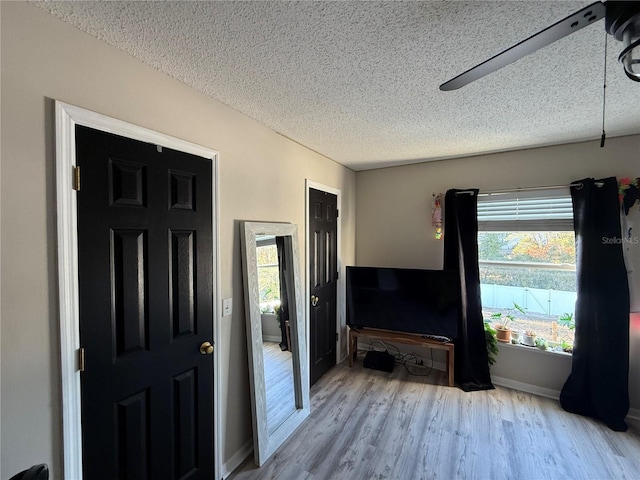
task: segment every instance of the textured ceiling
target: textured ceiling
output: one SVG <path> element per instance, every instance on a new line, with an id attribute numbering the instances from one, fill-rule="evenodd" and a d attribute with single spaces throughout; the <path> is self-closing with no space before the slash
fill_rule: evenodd
<path id="1" fill-rule="evenodd" d="M 602 128 L 603 66 L 605 30 L 603 20 L 455 92 L 440 92 L 439 84 L 587 5 L 588 1 L 408 1 L 311 1 L 297 2 L 267 1 L 45 2 L 36 4 L 56 16 L 190 86 L 237 109 L 274 130 L 342 164 L 356 170 L 599 138 Z M 617 61 L 621 45 L 610 37 L 607 59 L 606 129 L 608 137 L 640 133 L 640 84 L 627 79 Z"/>

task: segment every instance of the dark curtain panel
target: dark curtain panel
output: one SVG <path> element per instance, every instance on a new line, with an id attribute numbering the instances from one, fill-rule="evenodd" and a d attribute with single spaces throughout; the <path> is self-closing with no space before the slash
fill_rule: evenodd
<path id="1" fill-rule="evenodd" d="M 457 190 L 450 190 L 446 192 L 444 208 L 445 215 L 444 222 L 445 233 L 444 238 L 444 269 L 459 271 L 461 291 L 461 310 L 458 325 L 458 337 L 455 341 L 455 380 L 457 385 L 465 391 L 494 389 L 490 377 L 481 304 L 479 270 L 478 262 L 477 189 L 463 191 Z"/>
<path id="2" fill-rule="evenodd" d="M 571 188 L 576 239 L 577 297 L 575 313 L 576 324 L 571 373 L 561 391 L 560 400 L 562 406 L 566 411 L 600 419 L 614 431 L 625 431 L 627 426 L 624 420 L 629 408 L 628 385 L 629 357 L 629 298 L 628 283 L 621 242 L 620 211 L 617 182 L 614 177 L 596 181 L 603 184 L 599 187 L 593 179 L 586 179 L 573 183 L 583 185 Z"/>
<path id="3" fill-rule="evenodd" d="M 287 338 L 286 321 L 289 321 L 289 309 L 288 294 L 289 286 L 288 273 L 286 269 L 287 263 L 286 237 L 276 237 L 276 243 L 278 260 L 279 272 L 280 296 L 281 303 L 279 317 L 279 321 L 282 338 L 280 345 L 281 350 L 285 351 L 289 349 Z"/>

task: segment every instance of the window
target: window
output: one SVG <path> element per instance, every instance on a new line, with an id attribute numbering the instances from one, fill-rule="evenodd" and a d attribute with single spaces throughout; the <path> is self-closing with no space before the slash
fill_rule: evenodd
<path id="1" fill-rule="evenodd" d="M 276 308 L 280 305 L 279 267 L 277 249 L 274 236 L 265 238 L 257 239 L 257 249 L 258 279 L 260 302 L 260 309 L 262 313 L 274 313 Z"/>
<path id="2" fill-rule="evenodd" d="M 575 245 L 572 202 L 567 188 L 524 192 L 484 195 L 480 194 L 478 201 L 478 246 L 483 314 L 486 320 L 495 324 L 507 324 L 512 331 L 512 343 L 522 343 L 524 332 L 535 332 L 536 346 L 558 351 L 571 352 L 574 338 L 574 312 L 576 296 Z"/>

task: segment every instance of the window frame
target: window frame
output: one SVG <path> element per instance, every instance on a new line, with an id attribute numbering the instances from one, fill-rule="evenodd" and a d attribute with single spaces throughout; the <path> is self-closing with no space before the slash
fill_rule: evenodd
<path id="1" fill-rule="evenodd" d="M 493 233 L 502 232 L 507 233 L 530 232 L 574 232 L 573 213 L 573 207 L 569 186 L 539 189 L 484 193 L 478 194 L 478 233 Z M 522 267 L 544 270 L 575 271 L 575 259 L 573 264 L 538 263 L 532 262 L 480 260 L 480 253 L 478 259 L 479 267 L 487 266 Z M 569 354 L 561 351 L 548 350 L 552 354 Z M 561 345 L 561 341 L 550 341 L 556 346 Z M 552 315 L 559 319 L 563 315 Z"/>

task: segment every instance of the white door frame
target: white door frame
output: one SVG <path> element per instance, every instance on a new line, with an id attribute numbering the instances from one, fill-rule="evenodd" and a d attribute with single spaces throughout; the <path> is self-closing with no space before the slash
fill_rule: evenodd
<path id="1" fill-rule="evenodd" d="M 339 274 L 336 287 L 336 326 L 338 338 L 336 349 L 336 364 L 340 363 L 347 357 L 346 345 L 343 353 L 343 335 L 346 331 L 346 320 L 344 298 L 345 300 L 344 287 L 345 270 L 342 265 L 341 256 L 341 246 L 342 212 L 341 203 L 342 195 L 341 190 L 306 178 L 305 185 L 305 270 L 306 283 L 304 291 L 305 299 L 305 308 L 307 332 L 307 344 L 310 345 L 310 307 L 309 290 L 310 264 L 309 260 L 310 256 L 309 226 L 310 222 L 309 213 L 310 204 L 309 197 L 309 191 L 311 188 L 333 194 L 337 196 L 337 206 L 338 212 L 336 242 L 337 240 L 337 267 Z M 310 347 L 307 354 L 310 355 Z"/>
<path id="2" fill-rule="evenodd" d="M 201 146 L 78 107 L 55 101 L 56 130 L 56 185 L 60 330 L 62 401 L 64 478 L 82 480 L 82 456 L 81 391 L 78 353 L 80 346 L 79 322 L 78 255 L 77 232 L 77 209 L 76 196 L 72 186 L 73 168 L 76 164 L 76 151 L 75 126 L 80 125 L 129 138 L 170 148 L 211 160 L 212 177 L 213 251 L 213 341 L 216 346 L 220 331 L 219 301 L 220 297 L 219 244 L 218 152 Z M 220 349 L 217 345 L 214 357 L 214 463 L 216 479 L 221 471 L 220 386 Z"/>

